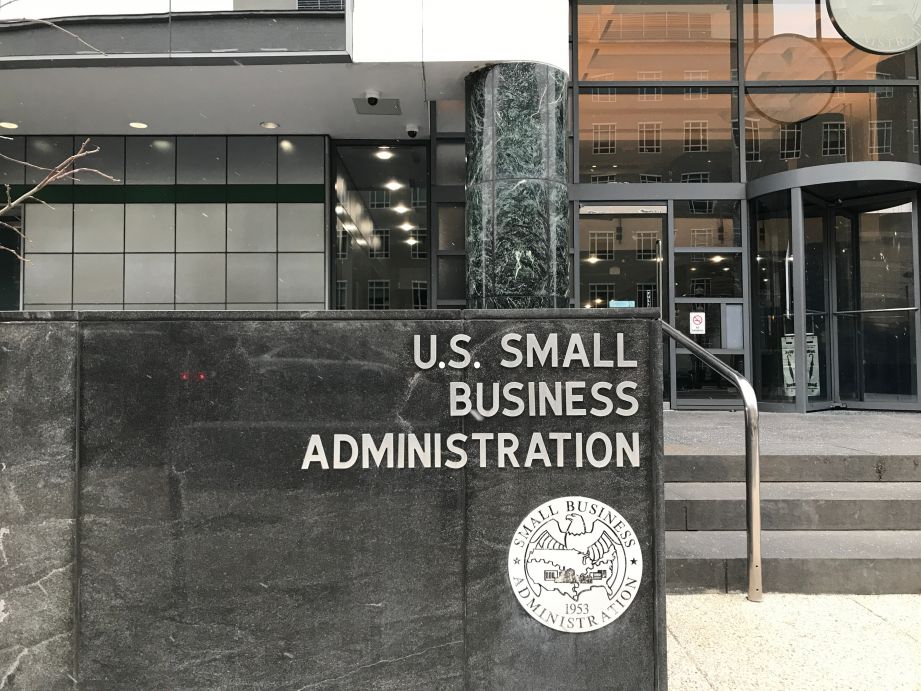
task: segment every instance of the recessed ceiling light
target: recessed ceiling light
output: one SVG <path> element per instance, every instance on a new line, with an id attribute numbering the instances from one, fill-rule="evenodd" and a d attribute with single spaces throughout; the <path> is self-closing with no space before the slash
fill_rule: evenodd
<path id="1" fill-rule="evenodd" d="M 264 121 L 259 123 L 261 128 L 268 129 L 276 129 L 280 126 L 278 123 L 270 121 Z"/>
<path id="2" fill-rule="evenodd" d="M 388 160 L 392 159 L 395 155 L 392 151 L 383 148 L 375 152 L 374 156 L 382 160 Z"/>
<path id="3" fill-rule="evenodd" d="M 415 229 L 415 225 L 414 227 L 411 223 L 406 222 L 399 226 L 399 228 L 405 231 L 410 231 Z"/>
<path id="4" fill-rule="evenodd" d="M 400 214 L 404 214 L 409 212 L 410 208 L 401 203 L 391 209 L 393 211 Z"/>
<path id="5" fill-rule="evenodd" d="M 144 129 L 148 128 L 148 124 L 143 122 L 138 121 L 129 122 L 129 127 L 136 129 Z"/>
<path id="6" fill-rule="evenodd" d="M 283 152 L 290 152 L 294 150 L 295 146 L 290 140 L 286 139 L 283 139 L 279 141 L 279 146 Z"/>
<path id="7" fill-rule="evenodd" d="M 16 129 L 20 126 L 16 123 L 7 121 L 2 121 L 4 122 L 0 122 L 0 128 L 9 129 Z"/>
<path id="8" fill-rule="evenodd" d="M 599 262 L 601 260 L 596 256 L 593 255 L 586 258 L 586 262 L 594 264 L 595 263 Z"/>
<path id="9" fill-rule="evenodd" d="M 418 243 L 418 242 L 419 241 L 414 238 L 410 238 L 406 240 L 406 244 L 413 246 L 414 245 Z"/>
<path id="10" fill-rule="evenodd" d="M 404 186 L 403 184 L 395 180 L 392 180 L 386 183 L 385 183 L 384 187 L 391 191 L 395 191 L 403 188 Z"/>

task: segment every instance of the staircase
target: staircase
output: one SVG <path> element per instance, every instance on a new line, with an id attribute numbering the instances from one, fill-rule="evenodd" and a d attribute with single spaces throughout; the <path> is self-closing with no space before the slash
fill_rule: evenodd
<path id="1" fill-rule="evenodd" d="M 921 593 L 921 442 L 909 454 L 841 453 L 826 455 L 790 453 L 762 455 L 762 543 L 764 592 L 874 594 L 878 593 Z M 742 453 L 667 454 L 665 456 L 665 502 L 667 585 L 671 592 L 729 591 L 746 590 L 745 459 Z M 921 434 L 921 414 L 902 417 L 908 434 Z M 823 435 L 822 420 L 814 420 L 818 440 Z M 785 445 L 792 449 L 803 444 L 794 441 Z M 767 446 L 783 446 L 769 439 Z"/>

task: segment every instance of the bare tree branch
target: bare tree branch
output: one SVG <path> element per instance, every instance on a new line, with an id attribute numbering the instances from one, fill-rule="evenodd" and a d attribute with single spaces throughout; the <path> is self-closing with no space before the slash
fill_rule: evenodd
<path id="1" fill-rule="evenodd" d="M 90 139 L 86 139 L 80 146 L 77 151 L 50 169 L 34 165 L 0 154 L 5 159 L 21 165 L 47 172 L 42 180 L 25 191 L 17 197 L 13 199 L 12 186 L 8 184 L 4 185 L 6 201 L 4 205 L 0 210 L 0 219 L 28 201 L 36 202 L 49 205 L 43 200 L 36 196 L 49 185 L 64 180 L 76 180 L 76 175 L 83 173 L 92 174 L 113 182 L 119 182 L 118 179 L 97 169 L 73 165 L 78 161 L 82 162 L 85 158 L 99 152 L 99 147 L 90 146 Z M 22 238 L 28 240 L 20 227 L 16 227 L 6 221 L 0 220 L 2 226 L 14 232 Z M 21 253 L 12 248 L 0 244 L 0 249 L 13 254 L 21 260 L 26 261 Z"/>

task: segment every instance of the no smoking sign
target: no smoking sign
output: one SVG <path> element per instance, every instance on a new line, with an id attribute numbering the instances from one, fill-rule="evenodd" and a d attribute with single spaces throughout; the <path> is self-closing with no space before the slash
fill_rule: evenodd
<path id="1" fill-rule="evenodd" d="M 690 334 L 706 334 L 706 316 L 704 312 L 690 312 Z"/>

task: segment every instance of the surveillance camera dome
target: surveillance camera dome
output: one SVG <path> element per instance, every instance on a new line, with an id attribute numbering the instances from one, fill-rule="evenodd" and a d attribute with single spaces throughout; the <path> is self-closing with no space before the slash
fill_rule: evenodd
<path id="1" fill-rule="evenodd" d="M 414 124 L 408 124 L 406 127 L 406 131 L 407 135 L 411 138 L 415 138 L 418 134 L 419 130 L 418 126 Z"/>
<path id="2" fill-rule="evenodd" d="M 364 93 L 369 106 L 375 106 L 379 103 L 380 97 L 380 92 L 376 90 L 369 90 Z"/>

